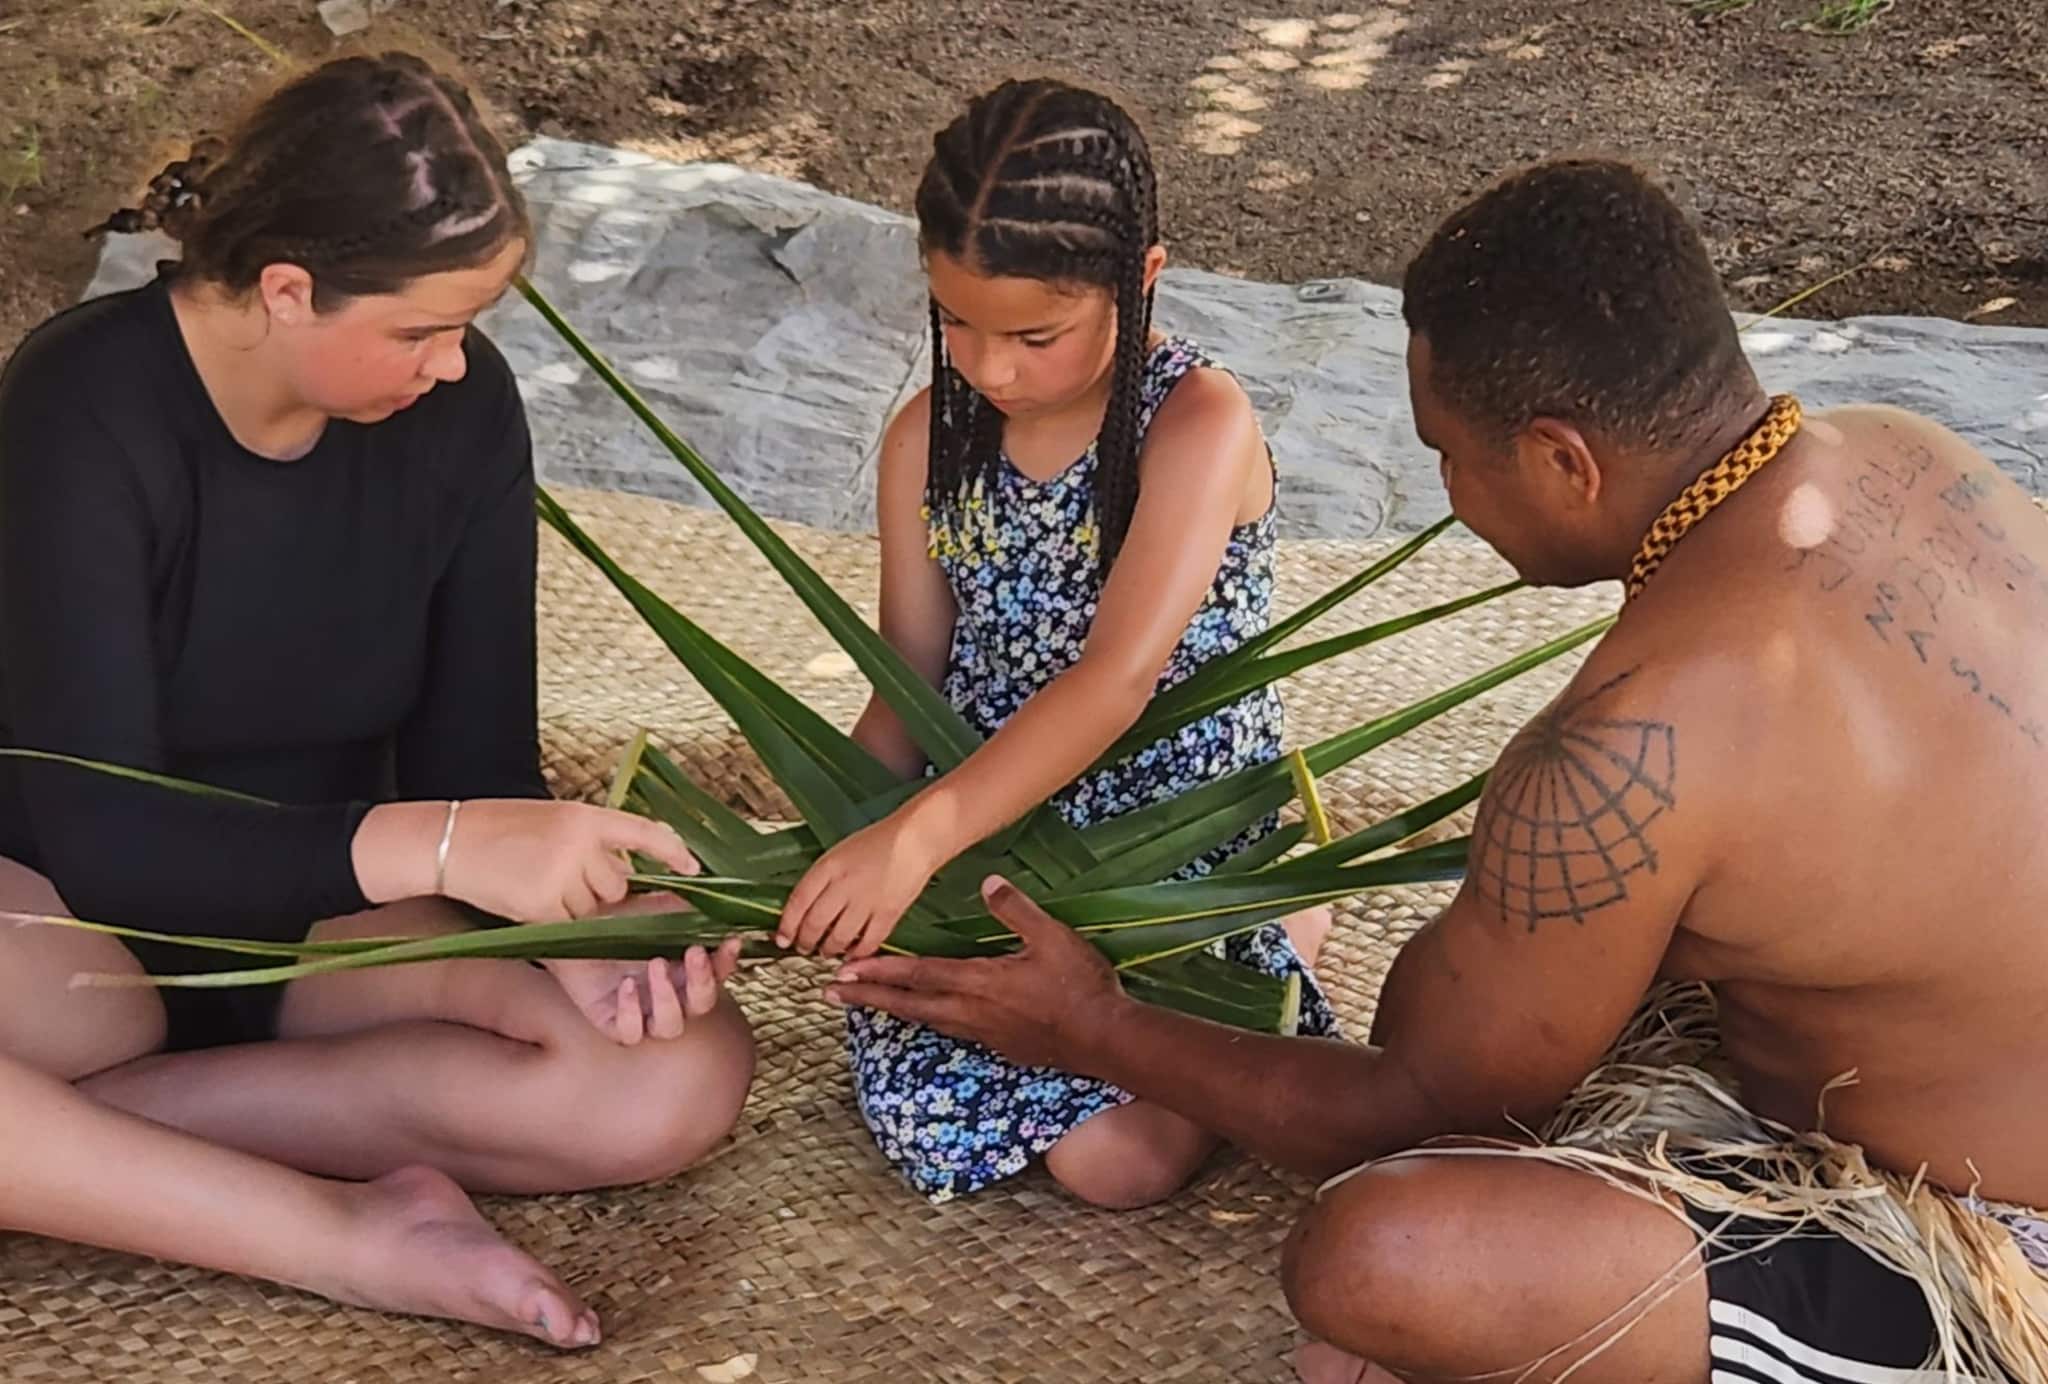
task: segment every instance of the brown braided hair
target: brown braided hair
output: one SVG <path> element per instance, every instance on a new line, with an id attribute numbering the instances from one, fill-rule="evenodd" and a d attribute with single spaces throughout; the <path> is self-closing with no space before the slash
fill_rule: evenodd
<path id="1" fill-rule="evenodd" d="M 462 85 L 414 55 L 394 53 L 339 58 L 293 79 L 257 105 L 225 139 L 204 139 L 153 179 L 140 206 L 117 212 L 93 232 L 161 229 L 181 243 L 177 272 L 241 296 L 255 287 L 265 267 L 280 262 L 297 264 L 313 276 L 316 309 L 326 311 L 354 297 L 394 292 L 421 276 L 484 264 L 515 240 L 532 244 L 528 213 L 506 170 L 505 153 Z"/>
<path id="2" fill-rule="evenodd" d="M 1128 531 L 1137 499 L 1140 387 L 1148 352 L 1153 296 L 1144 285 L 1145 256 L 1160 239 L 1156 181 L 1148 146 L 1136 123 L 1107 96 L 1052 80 L 1009 81 L 970 102 L 968 110 L 939 133 L 915 199 L 922 251 L 945 253 L 980 274 L 1085 284 L 1109 289 L 1115 298 L 1117 333 L 1110 395 L 1097 443 L 1096 506 L 1103 570 L 1113 562 Z M 966 491 L 994 465 L 1001 444 L 1002 418 L 948 363 L 939 307 L 931 304 L 933 355 L 932 413 L 926 499 L 934 514 L 959 506 Z"/>

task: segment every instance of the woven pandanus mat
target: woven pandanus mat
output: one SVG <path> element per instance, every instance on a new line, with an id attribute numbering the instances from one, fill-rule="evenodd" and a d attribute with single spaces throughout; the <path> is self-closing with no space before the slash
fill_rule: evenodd
<path id="1" fill-rule="evenodd" d="M 1309 1189 L 1236 1155 L 1224 1155 L 1168 1205 L 1121 1216 L 1073 1206 L 1041 1173 L 936 1209 L 913 1197 L 879 1159 L 853 1108 L 835 1013 L 820 1001 L 821 967 L 789 961 L 747 972 L 734 985 L 760 1041 L 759 1077 L 739 1129 L 710 1162 L 660 1187 L 485 1203 L 494 1221 L 589 1295 L 607 1320 L 604 1345 L 568 1356 L 480 1330 L 343 1309 L 286 1289 L 20 1237 L 0 1238 L 0 1380 L 61 1384 L 88 1381 L 356 1384 L 696 1381 L 700 1370 L 752 1354 L 758 1381 L 1280 1381 L 1297 1335 L 1277 1286 L 1278 1249 Z M 737 734 L 602 579 L 550 534 L 544 534 L 540 578 L 540 695 L 546 763 L 560 794 L 600 795 L 621 747 L 641 727 L 743 813 L 785 819 L 788 807 Z M 865 698 L 865 682 L 723 516 L 627 495 L 567 491 L 558 496 L 624 566 L 827 716 L 849 725 Z M 1306 743 L 1404 705 L 1615 608 L 1614 591 L 1520 593 L 1315 669 L 1285 686 L 1292 743 Z M 1489 694 L 1377 751 L 1323 785 L 1337 830 L 1359 826 L 1476 773 L 1561 684 L 1576 655 Z M 1388 891 L 1346 905 L 1321 970 L 1351 1033 L 1362 1036 L 1392 952 L 1447 899 L 1440 887 Z M 1328 620 L 1329 633 L 1432 604 L 1506 579 L 1500 561 L 1471 540 L 1443 539 Z M 1386 546 L 1322 542 L 1281 546 L 1280 609 L 1284 613 L 1382 554 Z M 865 614 L 875 609 L 875 540 L 785 527 L 788 539 Z"/>

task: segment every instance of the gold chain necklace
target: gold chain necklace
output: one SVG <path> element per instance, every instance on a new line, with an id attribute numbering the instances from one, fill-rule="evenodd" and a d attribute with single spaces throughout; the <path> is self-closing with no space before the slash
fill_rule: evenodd
<path id="1" fill-rule="evenodd" d="M 1764 419 L 1732 450 L 1688 486 L 1653 522 L 1633 561 L 1626 588 L 1627 600 L 1637 598 L 1679 540 L 1784 449 L 1802 425 L 1803 413 L 1799 400 L 1789 394 L 1775 396 Z"/>

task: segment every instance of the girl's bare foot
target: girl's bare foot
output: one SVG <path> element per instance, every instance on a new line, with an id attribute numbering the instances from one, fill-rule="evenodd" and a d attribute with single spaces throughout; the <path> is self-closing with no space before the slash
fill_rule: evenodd
<path id="1" fill-rule="evenodd" d="M 348 1189 L 349 1211 L 358 1224 L 351 1238 L 351 1265 L 338 1281 L 306 1285 L 337 1300 L 381 1311 L 455 1319 L 530 1335 L 561 1348 L 588 1348 L 599 1341 L 598 1317 L 553 1274 L 499 1236 L 451 1179 L 428 1167 L 410 1167 Z"/>
<path id="2" fill-rule="evenodd" d="M 1282 924 L 1297 954 L 1307 966 L 1313 969 L 1334 926 L 1334 915 L 1330 906 L 1324 905 L 1302 911 L 1283 919 Z"/>

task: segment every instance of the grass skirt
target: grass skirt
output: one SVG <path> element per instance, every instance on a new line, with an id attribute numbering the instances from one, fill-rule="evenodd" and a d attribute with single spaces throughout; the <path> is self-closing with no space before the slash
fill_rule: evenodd
<path id="1" fill-rule="evenodd" d="M 2048 1272 L 2029 1262 L 2006 1223 L 2035 1213 L 1955 1194 L 1869 1164 L 1861 1149 L 1815 1132 L 1800 1132 L 1761 1118 L 1739 1102 L 1731 1072 L 1719 1058 L 1715 1004 L 1705 985 L 1657 988 L 1603 1063 L 1578 1086 L 1531 1145 L 1492 1141 L 1431 1145 L 1382 1159 L 1453 1156 L 1525 1157 L 1584 1171 L 1684 1218 L 1671 1196 L 1711 1215 L 1758 1218 L 1783 1224 L 1784 1236 L 1838 1235 L 1921 1285 L 1937 1329 L 1926 1368 L 1965 1378 L 2048 1380 Z M 1577 1349 L 1583 1364 L 1702 1267 L 1694 1265 L 1667 1276 L 1588 1336 L 1501 1378 L 1523 1377 Z M 1702 1249 L 1711 1260 L 1768 1249 L 1776 1238 L 1735 1248 L 1708 1236 Z"/>

